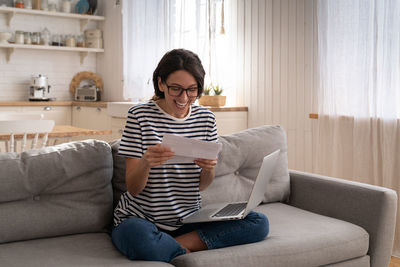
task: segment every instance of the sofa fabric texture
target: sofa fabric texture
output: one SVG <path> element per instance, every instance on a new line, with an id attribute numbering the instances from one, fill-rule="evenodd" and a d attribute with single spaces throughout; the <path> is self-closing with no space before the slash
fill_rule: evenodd
<path id="1" fill-rule="evenodd" d="M 294 266 L 298 267 L 321 266 L 334 262 L 339 262 L 364 256 L 368 250 L 369 236 L 367 232 L 359 226 L 343 221 L 305 211 L 282 203 L 273 203 L 260 205 L 256 210 L 268 216 L 270 223 L 270 235 L 263 241 L 256 243 L 216 250 L 204 251 L 192 254 L 180 256 L 174 259 L 171 263 L 176 266 L 189 266 L 193 267 L 204 266 L 226 266 L 227 258 L 230 262 L 234 262 L 236 266 L 266 266 L 281 267 Z"/>
<path id="2" fill-rule="evenodd" d="M 288 160 L 286 136 L 284 129 L 279 126 L 274 126 L 266 125 L 246 130 L 230 135 L 220 136 L 219 141 L 223 144 L 223 148 L 218 157 L 218 163 L 215 170 L 215 178 L 213 182 L 203 193 L 203 204 L 227 201 L 245 201 L 247 200 L 262 163 L 264 157 L 280 148 L 280 153 L 273 173 L 270 181 L 265 191 L 263 203 L 286 201 L 290 193 L 290 182 L 288 168 Z M 229 192 L 229 194 L 222 194 L 219 192 Z"/>
<path id="3" fill-rule="evenodd" d="M 170 266 L 220 266 L 279 267 L 284 266 L 379 267 L 388 265 L 393 242 L 397 205 L 397 194 L 390 189 L 306 173 L 288 170 L 286 136 L 284 130 L 278 126 L 262 126 L 237 133 L 219 137 L 223 146 L 216 169 L 216 177 L 210 187 L 202 193 L 204 204 L 220 201 L 242 200 L 247 199 L 264 156 L 278 149 L 282 150 L 271 181 L 265 190 L 264 201 L 256 210 L 266 215 L 270 223 L 270 232 L 266 239 L 256 243 L 191 253 L 177 257 L 169 263 L 144 261 L 132 261 L 125 257 L 113 246 L 108 230 L 112 222 L 113 207 L 118 201 L 121 193 L 125 191 L 125 159 L 117 155 L 119 140 L 109 143 L 93 140 L 73 142 L 20 153 L 0 153 L 0 265 L 12 267 L 27 266 Z"/>
<path id="4" fill-rule="evenodd" d="M 13 242 L 0 245 L 0 265 L 6 267 L 14 266 L 19 267 L 84 267 L 88 266 L 95 267 L 107 267 L 111 266 L 126 267 L 164 267 L 173 265 L 164 262 L 144 261 L 131 261 L 114 248 L 109 234 L 105 233 L 86 233 L 82 234 L 71 235 L 49 238 L 30 240 L 22 242 Z"/>
<path id="5" fill-rule="evenodd" d="M 90 140 L 79 142 L 75 142 L 18 153 L 0 153 L 0 163 L 1 167 L 0 178 L 1 183 L 0 190 L 0 243 L 14 241 L 48 237 L 63 235 L 101 231 L 111 222 L 112 212 L 112 189 L 111 184 L 113 165 L 110 146 L 106 143 L 101 141 Z"/>
<path id="6" fill-rule="evenodd" d="M 395 234 L 395 230 L 392 226 L 396 223 L 397 197 L 396 192 L 392 189 L 335 178 L 320 175 L 301 172 L 292 170 L 290 173 L 291 177 L 291 188 L 290 205 L 323 215 L 350 222 L 360 226 L 370 234 L 370 244 L 368 252 L 371 256 L 371 260 L 372 266 L 387 266 L 390 258 Z M 381 255 L 377 258 L 373 255 Z"/>

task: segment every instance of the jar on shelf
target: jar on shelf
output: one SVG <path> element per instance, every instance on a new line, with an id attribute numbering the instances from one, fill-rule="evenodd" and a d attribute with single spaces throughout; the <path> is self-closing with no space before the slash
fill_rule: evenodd
<path id="1" fill-rule="evenodd" d="M 15 3 L 15 7 L 18 8 L 24 8 L 24 1 L 22 0 L 16 0 Z"/>
<path id="2" fill-rule="evenodd" d="M 62 12 L 69 13 L 71 13 L 72 5 L 70 0 L 62 0 L 61 8 Z"/>
<path id="3" fill-rule="evenodd" d="M 29 32 L 24 32 L 24 44 L 32 44 L 31 35 L 31 33 Z"/>
<path id="4" fill-rule="evenodd" d="M 57 12 L 57 4 L 55 3 L 49 3 L 48 6 L 48 11 L 53 12 Z"/>
<path id="5" fill-rule="evenodd" d="M 32 9 L 32 0 L 24 0 L 24 8 L 27 9 Z"/>
<path id="6" fill-rule="evenodd" d="M 14 7 L 15 5 L 14 6 L 14 1 L 12 0 L 0 0 L 0 6 L 7 7 Z"/>
<path id="7" fill-rule="evenodd" d="M 65 41 L 66 46 L 69 47 L 76 47 L 76 40 L 74 35 L 67 35 Z"/>
<path id="8" fill-rule="evenodd" d="M 60 46 L 66 46 L 66 42 L 65 44 L 66 39 L 66 35 L 60 35 Z"/>
<path id="9" fill-rule="evenodd" d="M 61 36 L 59 34 L 55 34 L 53 35 L 52 36 L 52 46 L 60 46 L 61 44 Z"/>
<path id="10" fill-rule="evenodd" d="M 40 32 L 33 32 L 31 36 L 31 43 L 34 45 L 38 45 L 40 44 L 40 40 L 41 36 Z"/>
<path id="11" fill-rule="evenodd" d="M 85 40 L 84 35 L 78 35 L 76 39 L 76 46 L 79 47 L 85 47 Z"/>
<path id="12" fill-rule="evenodd" d="M 45 27 L 41 33 L 41 44 L 44 45 L 50 45 L 50 31 Z"/>
<path id="13" fill-rule="evenodd" d="M 22 31 L 16 31 L 15 34 L 15 44 L 24 44 L 24 32 Z"/>
<path id="14" fill-rule="evenodd" d="M 40 10 L 41 8 L 41 0 L 33 0 L 33 9 Z"/>
<path id="15" fill-rule="evenodd" d="M 41 0 L 41 10 L 48 11 L 48 0 Z"/>

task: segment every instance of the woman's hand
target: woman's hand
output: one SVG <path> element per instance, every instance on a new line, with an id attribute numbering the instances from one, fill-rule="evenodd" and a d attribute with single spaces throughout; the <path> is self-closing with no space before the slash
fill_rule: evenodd
<path id="1" fill-rule="evenodd" d="M 202 191 L 208 187 L 212 182 L 214 178 L 214 169 L 217 163 L 217 159 L 213 160 L 203 159 L 197 159 L 193 162 L 196 164 L 200 167 L 202 168 L 202 170 L 200 176 L 199 190 Z"/>
<path id="2" fill-rule="evenodd" d="M 148 147 L 146 152 L 145 153 L 142 158 L 147 167 L 150 168 L 160 165 L 164 163 L 168 160 L 172 158 L 175 154 L 168 146 L 160 145 L 162 144 L 158 144 L 153 146 Z"/>
<path id="3" fill-rule="evenodd" d="M 215 167 L 217 163 L 217 158 L 216 160 L 202 159 L 197 159 L 193 161 L 195 164 L 202 168 L 202 170 L 208 171 L 212 171 Z"/>

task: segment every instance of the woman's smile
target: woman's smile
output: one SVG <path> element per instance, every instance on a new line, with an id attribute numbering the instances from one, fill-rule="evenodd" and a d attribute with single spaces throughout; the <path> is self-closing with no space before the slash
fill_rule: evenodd
<path id="1" fill-rule="evenodd" d="M 166 112 L 170 115 L 179 118 L 183 118 L 187 116 L 190 110 L 190 106 L 196 99 L 196 97 L 188 97 L 187 89 L 197 87 L 197 83 L 193 75 L 185 70 L 179 70 L 170 74 L 165 82 L 164 82 L 159 79 L 158 84 L 160 89 L 164 94 L 165 98 L 157 101 L 157 104 Z M 181 90 L 180 95 L 176 95 L 176 90 L 173 94 L 171 90 L 175 90 L 180 88 Z"/>

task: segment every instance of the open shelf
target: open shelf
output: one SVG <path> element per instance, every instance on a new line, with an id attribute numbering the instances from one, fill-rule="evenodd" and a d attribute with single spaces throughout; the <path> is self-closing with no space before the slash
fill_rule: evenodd
<path id="1" fill-rule="evenodd" d="M 55 17 L 73 19 L 77 20 L 76 19 L 80 20 L 81 31 L 83 30 L 86 25 L 89 21 L 105 21 L 105 16 L 88 15 L 69 13 L 58 12 L 38 10 L 28 9 L 9 7 L 0 7 L 0 13 L 5 13 L 7 16 L 7 25 L 10 26 L 10 24 L 15 15 L 20 14 L 32 15 L 47 16 Z"/>
<path id="2" fill-rule="evenodd" d="M 61 46 L 63 47 L 55 46 L 36 45 L 14 44 L 0 44 L 0 48 L 5 49 L 7 49 L 7 62 L 9 62 L 11 56 L 16 50 L 21 49 L 26 49 L 47 50 L 59 51 L 76 52 L 80 52 L 81 61 L 81 65 L 83 62 L 88 53 L 100 53 L 104 52 L 104 49 L 91 48 L 75 47 L 69 47 Z"/>

